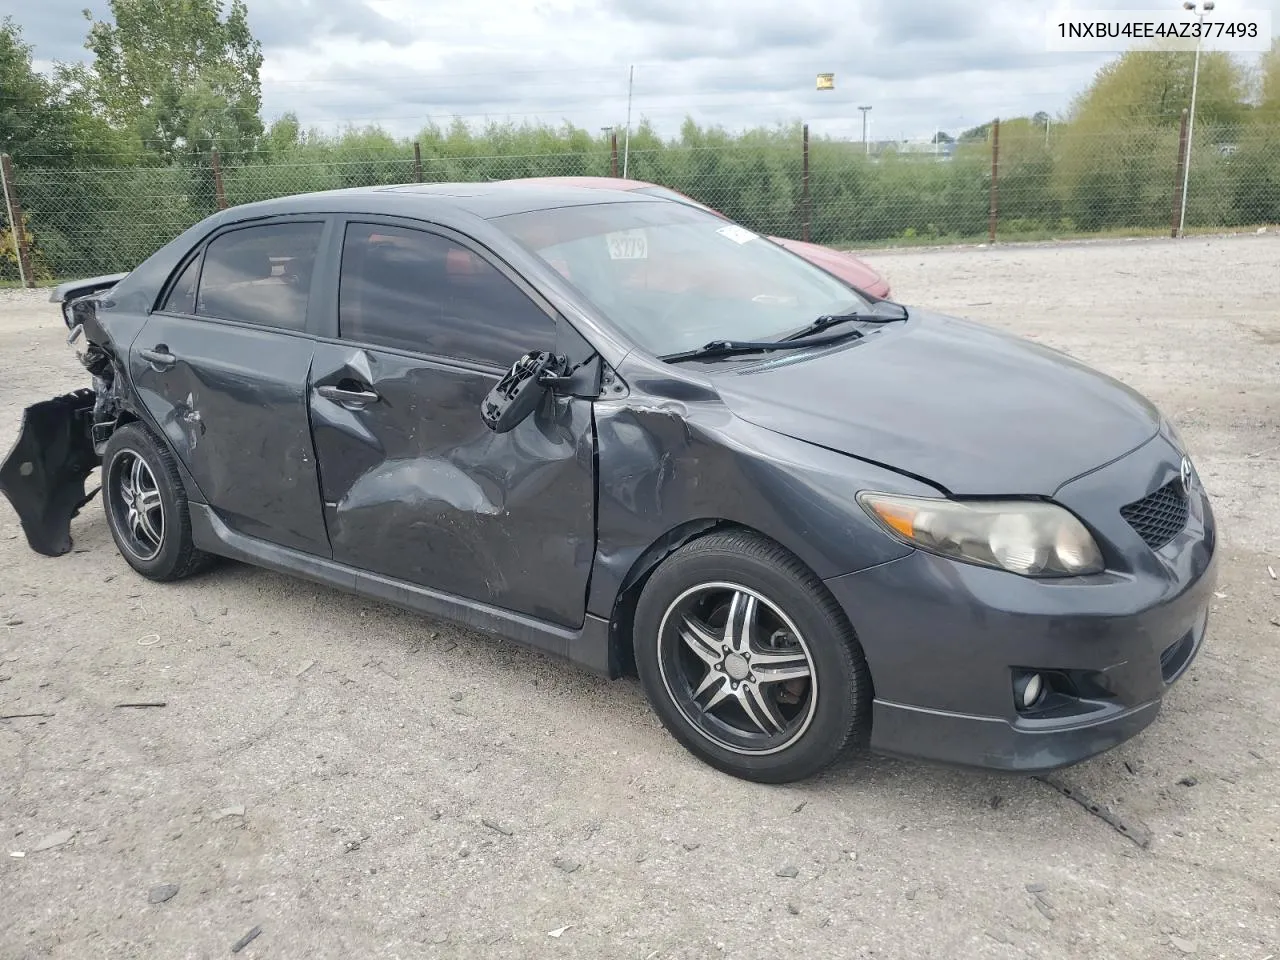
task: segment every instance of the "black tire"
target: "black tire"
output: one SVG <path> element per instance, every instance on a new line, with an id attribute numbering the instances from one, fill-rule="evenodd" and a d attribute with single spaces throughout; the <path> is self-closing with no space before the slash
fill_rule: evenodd
<path id="1" fill-rule="evenodd" d="M 872 686 L 864 654 L 845 615 L 821 581 L 789 551 L 758 534 L 739 530 L 709 534 L 678 549 L 651 575 L 642 592 L 633 623 L 633 642 L 638 673 L 648 700 L 668 731 L 696 756 L 725 773 L 762 783 L 789 783 L 815 775 L 869 735 Z M 760 678 L 785 675 L 788 663 L 793 674 L 807 668 L 809 675 L 780 681 Z M 725 629 L 730 621 L 753 628 Z M 725 626 L 713 627 L 723 613 Z M 730 649 L 742 651 L 734 661 Z"/>
<path id="2" fill-rule="evenodd" d="M 108 441 L 102 460 L 102 498 L 110 531 L 120 553 L 135 571 L 154 581 L 175 581 L 191 575 L 207 567 L 215 558 L 194 548 L 188 503 L 177 466 L 169 451 L 143 424 L 134 422 L 117 429 Z M 147 504 L 156 504 L 143 510 L 136 509 L 141 501 L 134 496 L 135 487 L 145 495 Z M 140 513 L 146 521 L 133 520 Z"/>

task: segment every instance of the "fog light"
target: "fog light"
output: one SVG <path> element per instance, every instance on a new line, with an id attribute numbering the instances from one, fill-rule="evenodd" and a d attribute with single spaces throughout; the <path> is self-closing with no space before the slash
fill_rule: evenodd
<path id="1" fill-rule="evenodd" d="M 1037 673 L 1023 673 L 1014 680 L 1014 694 L 1017 707 L 1021 710 L 1031 709 L 1039 701 L 1044 690 L 1043 678 Z"/>

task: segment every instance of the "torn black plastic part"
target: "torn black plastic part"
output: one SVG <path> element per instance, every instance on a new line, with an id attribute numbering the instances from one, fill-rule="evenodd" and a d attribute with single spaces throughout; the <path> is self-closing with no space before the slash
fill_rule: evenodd
<path id="1" fill-rule="evenodd" d="M 96 395 L 94 390 L 84 389 L 32 405 L 24 411 L 19 438 L 0 467 L 0 492 L 6 496 L 18 516 L 30 547 L 37 552 L 49 556 L 59 556 L 71 550 L 70 521 L 94 494 L 85 494 L 85 479 L 100 462 L 91 439 L 91 426 Z"/>
<path id="2" fill-rule="evenodd" d="M 524 354 L 492 389 L 481 404 L 482 421 L 495 433 L 504 433 L 514 428 L 534 411 L 543 395 L 551 385 L 548 381 L 558 377 L 564 368 L 563 359 L 546 352 Z"/>

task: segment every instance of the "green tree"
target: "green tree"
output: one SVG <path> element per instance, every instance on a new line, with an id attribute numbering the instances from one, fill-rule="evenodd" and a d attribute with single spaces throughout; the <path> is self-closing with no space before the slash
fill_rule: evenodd
<path id="1" fill-rule="evenodd" d="M 1101 67 L 1088 88 L 1077 97 L 1069 114 L 1073 122 L 1102 123 L 1111 126 L 1132 123 L 1178 126 L 1182 109 L 1189 107 L 1195 58 L 1191 51 L 1150 49 L 1127 52 Z M 1201 53 L 1197 91 L 1197 124 L 1228 125 L 1239 122 L 1246 113 L 1245 101 L 1248 90 L 1247 72 L 1229 53 L 1206 50 Z"/>
<path id="2" fill-rule="evenodd" d="M 110 0 L 112 21 L 93 21 L 90 11 L 83 12 L 92 23 L 85 46 L 93 55 L 91 90 L 98 106 L 110 122 L 133 130 L 149 151 L 167 162 L 203 155 L 216 146 L 230 161 L 252 152 L 262 134 L 260 70 L 262 62 L 261 46 L 249 30 L 244 0 L 233 0 L 224 18 L 223 0 Z"/>
<path id="3" fill-rule="evenodd" d="M 999 166 L 999 212 L 1003 231 L 1013 233 L 1021 231 L 1042 229 L 1059 221 L 1059 202 L 1050 189 L 1053 170 L 1053 158 L 1046 136 L 1047 115 L 1037 114 L 1030 117 L 1019 117 L 1000 121 Z"/>
<path id="4" fill-rule="evenodd" d="M 31 245 L 32 262 L 38 279 L 48 279 L 76 251 L 75 235 L 95 232 L 84 223 L 93 213 L 90 205 L 101 200 L 99 185 L 85 186 L 81 172 L 88 167 L 117 167 L 137 156 L 133 145 L 96 115 L 78 83 L 80 76 L 74 68 L 58 66 L 50 78 L 32 69 L 31 47 L 23 42 L 20 28 L 9 17 L 0 21 L 0 150 L 11 155 L 22 186 L 22 199 L 25 209 L 24 228 Z M 8 229 L 4 229 L 0 243 L 0 279 L 17 279 L 17 261 Z M 8 217 L 0 206 L 0 229 Z M 71 213 L 73 204 L 80 207 L 76 214 Z"/>
<path id="5" fill-rule="evenodd" d="M 1055 192 L 1070 223 L 1086 231 L 1108 227 L 1156 227 L 1168 224 L 1178 147 L 1178 130 L 1183 109 L 1189 107 L 1193 77 L 1194 53 L 1152 49 L 1128 52 L 1100 68 L 1091 85 L 1073 103 L 1066 126 L 1058 139 L 1054 178 Z M 1227 53 L 1208 51 L 1201 54 L 1191 161 L 1196 186 L 1188 197 L 1187 223 L 1207 225 L 1224 223 L 1230 218 L 1231 192 L 1222 181 L 1223 169 L 1214 144 L 1236 138 L 1247 113 L 1248 78 L 1245 69 Z"/>
<path id="6" fill-rule="evenodd" d="M 262 147 L 268 161 L 282 160 L 302 144 L 303 134 L 297 114 L 289 111 L 273 122 L 267 130 L 262 142 Z"/>
<path id="7" fill-rule="evenodd" d="M 1258 73 L 1257 103 L 1239 141 L 1237 154 L 1225 160 L 1230 170 L 1234 188 L 1234 212 L 1237 222 L 1245 224 L 1280 222 L 1280 38 L 1273 41 L 1270 51 L 1261 58 Z"/>
<path id="8" fill-rule="evenodd" d="M 1261 59 L 1259 66 L 1259 99 L 1258 108 L 1254 116 L 1257 121 L 1273 124 L 1280 123 L 1280 36 L 1272 40 L 1271 48 Z"/>
<path id="9" fill-rule="evenodd" d="M 29 155 L 49 154 L 56 149 L 56 141 L 62 138 L 64 122 L 59 112 L 54 89 L 47 79 L 32 69 L 31 47 L 22 41 L 20 28 L 7 16 L 0 24 L 0 93 L 0 145 L 20 163 Z"/>
<path id="10" fill-rule="evenodd" d="M 101 118 L 95 116 L 78 83 L 80 75 L 75 68 L 58 66 L 52 79 L 32 69 L 31 47 L 23 42 L 21 30 L 9 17 L 0 20 L 0 149 L 11 154 L 15 164 L 62 168 L 88 163 L 112 165 L 127 160 L 134 154 L 125 139 L 114 133 Z"/>

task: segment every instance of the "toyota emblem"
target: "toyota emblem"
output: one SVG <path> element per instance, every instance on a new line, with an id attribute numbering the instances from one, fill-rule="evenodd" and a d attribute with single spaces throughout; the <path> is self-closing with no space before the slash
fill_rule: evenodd
<path id="1" fill-rule="evenodd" d="M 1192 464 L 1189 458 L 1185 456 L 1182 459 L 1180 467 L 1180 480 L 1184 493 L 1189 495 L 1191 493 L 1194 476 Z"/>

